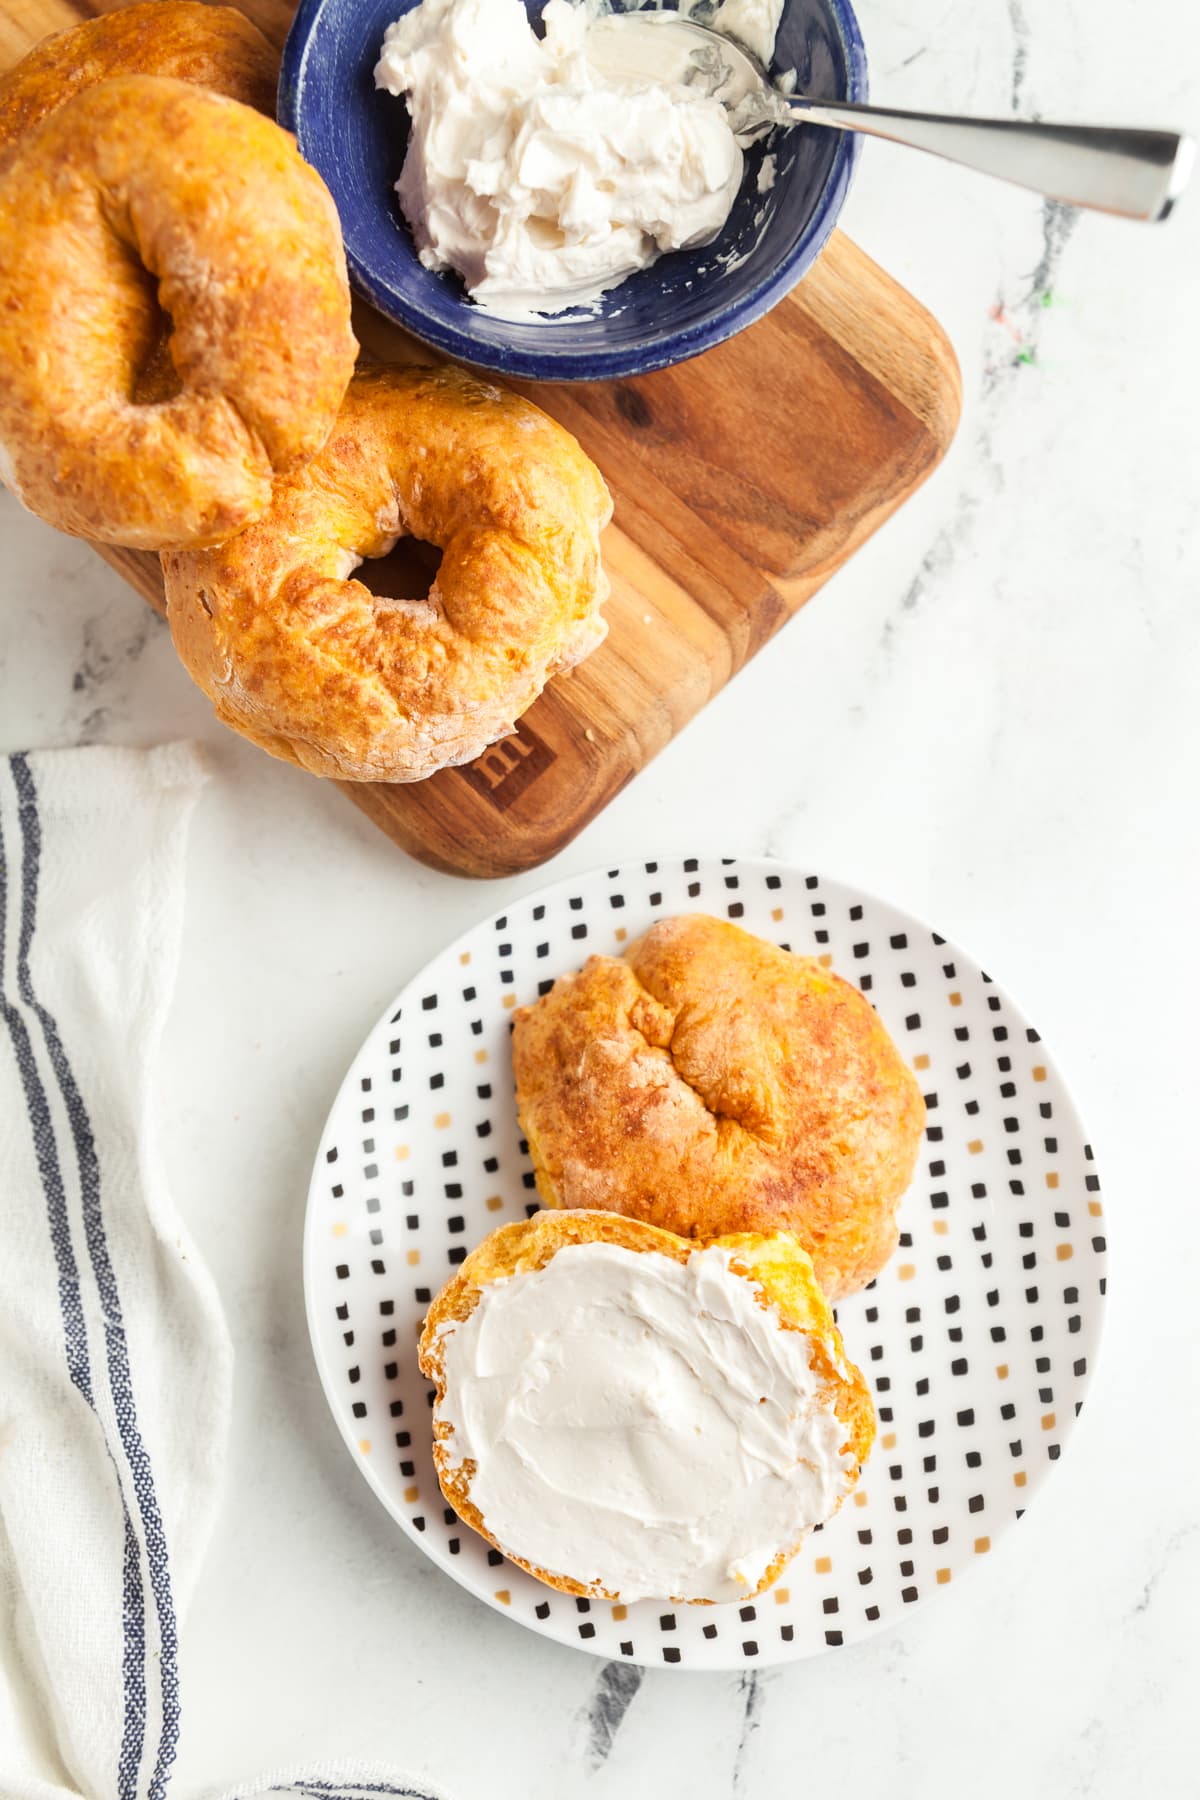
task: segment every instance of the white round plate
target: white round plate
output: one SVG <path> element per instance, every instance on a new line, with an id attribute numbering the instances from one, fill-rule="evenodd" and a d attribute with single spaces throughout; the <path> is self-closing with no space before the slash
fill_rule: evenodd
<path id="1" fill-rule="evenodd" d="M 571 879 L 514 903 L 445 950 L 403 991 L 356 1056 L 327 1121 L 310 1188 L 305 1233 L 305 1289 L 310 1330 L 327 1397 L 355 1462 L 398 1523 L 453 1579 L 528 1628 L 611 1659 L 706 1669 L 770 1665 L 849 1644 L 901 1620 L 918 1600 L 953 1586 L 1021 1514 L 1060 1454 L 1080 1408 L 1101 1330 L 1106 1261 L 1099 1184 L 1078 1117 L 1044 1045 L 1003 992 L 962 952 L 890 906 L 834 882 L 768 861 L 692 859 L 642 863 Z M 824 959 L 868 994 L 923 1085 L 928 1113 L 925 1149 L 900 1213 L 901 1247 L 874 1285 L 837 1309 L 849 1353 L 872 1382 L 880 1434 L 858 1491 L 825 1528 L 814 1533 L 776 1585 L 751 1603 L 701 1607 L 593 1602 L 551 1590 L 508 1562 L 444 1506 L 431 1461 L 431 1391 L 417 1369 L 416 1343 L 428 1302 L 487 1231 L 535 1210 L 538 1196 L 516 1119 L 509 1048 L 510 1014 L 592 953 L 617 953 L 656 919 L 689 910 L 729 917 L 767 939 Z"/>

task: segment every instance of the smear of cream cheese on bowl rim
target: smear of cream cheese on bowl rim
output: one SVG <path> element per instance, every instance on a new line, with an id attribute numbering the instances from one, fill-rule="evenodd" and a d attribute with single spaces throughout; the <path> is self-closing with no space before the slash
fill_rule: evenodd
<path id="1" fill-rule="evenodd" d="M 454 1468 L 471 1461 L 470 1497 L 497 1543 L 535 1567 L 619 1594 L 622 1599 L 736 1600 L 754 1589 L 781 1550 L 791 1550 L 812 1526 L 828 1518 L 853 1482 L 854 1459 L 843 1426 L 814 1367 L 807 1333 L 785 1327 L 753 1282 L 733 1271 L 729 1251 L 714 1246 L 693 1252 L 686 1263 L 607 1243 L 564 1246 L 543 1268 L 487 1284 L 469 1318 L 441 1326 L 445 1391 L 435 1416 L 453 1428 L 443 1442 Z"/>
<path id="2" fill-rule="evenodd" d="M 602 70 L 589 55 L 589 35 L 610 10 L 605 0 L 549 0 L 542 14 L 544 37 L 536 37 L 521 0 L 424 0 L 388 28 L 375 72 L 376 85 L 407 100 L 412 129 L 397 192 L 424 266 L 457 271 L 475 303 L 502 319 L 524 320 L 594 305 L 603 294 L 665 253 L 709 243 L 722 231 L 742 182 L 744 138 L 736 136 L 723 105 L 687 80 L 691 45 L 668 25 L 621 26 L 621 43 L 628 41 L 628 68 L 616 71 L 608 54 Z M 784 0 L 725 0 L 711 21 L 769 61 Z"/>

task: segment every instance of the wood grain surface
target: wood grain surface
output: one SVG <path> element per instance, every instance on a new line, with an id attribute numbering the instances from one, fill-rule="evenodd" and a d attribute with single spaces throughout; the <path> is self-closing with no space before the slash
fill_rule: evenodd
<path id="1" fill-rule="evenodd" d="M 534 867 L 560 850 L 633 778 L 927 476 L 945 452 L 957 424 L 961 395 L 956 359 L 946 337 L 924 308 L 839 232 L 806 278 L 770 315 L 731 341 L 684 365 L 640 378 L 589 384 L 523 384 L 523 391 L 575 433 L 602 470 L 614 495 L 615 518 L 603 541 L 612 586 L 606 642 L 578 670 L 553 682 L 509 736 L 470 765 L 412 785 L 343 784 L 347 796 L 399 845 L 428 864 L 460 874 L 494 878 Z M 42 37 L 110 7 L 62 0 L 0 0 L 0 69 L 10 66 Z M 432 360 L 429 352 L 360 304 L 355 325 L 366 350 L 388 360 Z M 160 611 L 164 596 L 156 557 L 104 547 L 99 552 Z M 243 9 L 281 46 L 293 11 L 287 0 L 245 0 Z M 414 593 L 414 565 L 401 549 L 362 577 L 383 593 L 390 577 Z"/>

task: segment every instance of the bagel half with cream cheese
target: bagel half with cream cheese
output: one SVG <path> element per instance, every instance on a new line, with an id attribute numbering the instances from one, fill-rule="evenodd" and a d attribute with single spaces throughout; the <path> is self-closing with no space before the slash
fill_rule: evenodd
<path id="1" fill-rule="evenodd" d="M 556 1589 L 622 1601 L 722 1602 L 747 1599 L 773 1582 L 812 1528 L 830 1517 L 855 1485 L 874 1438 L 875 1414 L 864 1376 L 845 1358 L 841 1337 L 807 1256 L 792 1235 L 732 1235 L 703 1246 L 609 1212 L 545 1213 L 499 1228 L 479 1245 L 431 1305 L 419 1345 L 421 1370 L 435 1384 L 434 1455 L 442 1492 L 461 1518 L 518 1565 Z"/>

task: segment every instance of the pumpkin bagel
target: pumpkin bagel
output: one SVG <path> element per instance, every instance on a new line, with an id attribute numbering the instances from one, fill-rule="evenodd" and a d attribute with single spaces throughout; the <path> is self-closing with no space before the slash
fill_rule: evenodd
<path id="1" fill-rule="evenodd" d="M 606 484 L 571 434 L 525 400 L 456 369 L 373 367 L 356 372 L 329 441 L 318 458 L 277 485 L 271 507 L 254 526 L 212 550 L 163 556 L 169 620 L 176 650 L 223 720 L 273 754 L 321 776 L 406 783 L 471 759 L 508 731 L 553 675 L 581 660 L 605 635 L 598 609 L 609 589 L 599 556 L 599 533 L 612 512 Z M 363 559 L 383 556 L 406 534 L 439 547 L 442 561 L 427 599 L 380 599 L 351 575 Z"/>
<path id="2" fill-rule="evenodd" d="M 0 169 L 18 138 L 83 89 L 123 75 L 150 74 L 177 78 L 226 95 L 273 117 L 279 59 L 266 38 L 246 16 L 232 7 L 203 4 L 201 0 L 143 0 L 87 21 L 43 40 L 0 79 Z"/>
<path id="3" fill-rule="evenodd" d="M 65 532 L 151 551 L 215 543 L 243 527 L 267 507 L 273 479 L 316 454 L 329 434 L 356 356 L 340 227 L 330 194 L 284 131 L 250 107 L 173 78 L 134 75 L 85 88 L 18 139 L 0 179 L 0 474 L 28 508 Z M 136 399 L 139 376 L 160 340 L 164 313 L 171 319 L 169 350 L 181 391 L 152 403 Z"/>
<path id="4" fill-rule="evenodd" d="M 605 1208 L 688 1237 L 705 1239 L 733 1232 L 793 1231 L 812 1258 L 818 1280 L 831 1301 L 853 1293 L 877 1275 L 897 1244 L 896 1206 L 913 1176 L 926 1114 L 921 1090 L 865 996 L 813 959 L 782 950 L 727 922 L 696 914 L 659 921 L 621 957 L 596 956 L 514 1017 L 513 1054 L 519 1113 L 543 1201 L 558 1207 Z"/>

